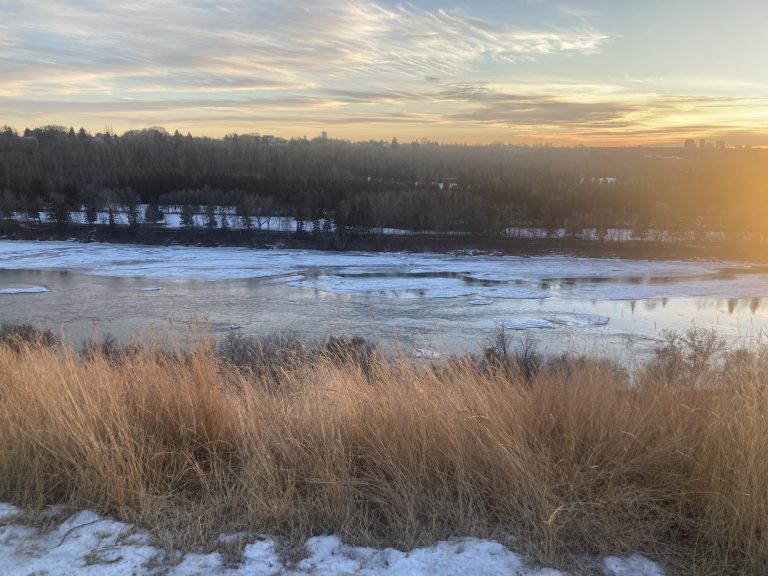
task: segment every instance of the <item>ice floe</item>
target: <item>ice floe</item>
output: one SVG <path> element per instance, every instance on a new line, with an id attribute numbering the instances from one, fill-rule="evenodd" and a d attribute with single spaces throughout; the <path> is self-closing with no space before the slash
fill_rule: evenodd
<path id="1" fill-rule="evenodd" d="M 519 317 L 517 318 L 494 318 L 493 321 L 499 326 L 507 330 L 547 329 L 553 329 L 558 326 L 554 323 L 544 318 L 526 317 Z"/>
<path id="2" fill-rule="evenodd" d="M 11 294 L 32 294 L 48 292 L 48 288 L 40 286 L 34 286 L 30 287 L 14 287 L 0 288 L 0 294 L 10 295 Z"/>
<path id="3" fill-rule="evenodd" d="M 571 313 L 553 313 L 545 316 L 538 316 L 522 315 L 513 317 L 501 318 L 494 318 L 493 321 L 499 326 L 509 330 L 546 329 L 552 329 L 564 326 L 572 327 L 595 326 L 607 326 L 610 320 L 608 317 L 593 314 Z"/>
<path id="4" fill-rule="evenodd" d="M 594 314 L 576 313 L 556 313 L 545 318 L 545 319 L 559 325 L 572 326 L 589 326 L 593 325 L 598 326 L 604 326 L 608 324 L 610 319 L 608 317 Z"/>

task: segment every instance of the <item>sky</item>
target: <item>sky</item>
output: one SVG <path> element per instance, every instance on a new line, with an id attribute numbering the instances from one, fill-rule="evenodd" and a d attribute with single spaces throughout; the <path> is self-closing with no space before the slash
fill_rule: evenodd
<path id="1" fill-rule="evenodd" d="M 385 0 L 225 0 L 210 2 L 195 0 L 0 0 L 0 123 L 20 129 L 51 124 L 86 128 L 93 133 L 155 127 L 217 137 L 233 132 L 315 137 L 326 130 L 330 138 L 428 140 L 452 143 L 490 143 L 576 145 L 681 145 L 685 138 L 724 140 L 729 144 L 768 145 L 768 68 L 765 64 L 768 0 L 416 0 L 408 3 Z"/>

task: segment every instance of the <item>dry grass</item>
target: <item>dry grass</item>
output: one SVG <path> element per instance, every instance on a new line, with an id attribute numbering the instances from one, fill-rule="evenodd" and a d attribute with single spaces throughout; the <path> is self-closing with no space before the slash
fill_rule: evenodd
<path id="1" fill-rule="evenodd" d="M 612 366 L 590 361 L 551 363 L 527 380 L 519 370 L 481 368 L 467 357 L 429 366 L 372 356 L 363 367 L 355 356 L 316 355 L 260 373 L 224 365 L 211 344 L 177 357 L 149 347 L 119 361 L 97 353 L 84 357 L 39 345 L 21 346 L 0 345 L 0 498 L 33 509 L 52 502 L 89 508 L 150 527 L 169 547 L 213 542 L 215 533 L 246 531 L 287 535 L 295 541 L 310 535 L 333 532 L 354 543 L 409 547 L 456 535 L 511 537 L 515 548 L 542 562 L 571 567 L 580 554 L 642 552 L 690 574 L 768 573 L 768 375 L 759 354 L 730 355 L 724 367 L 670 378 L 669 365 L 649 367 L 633 388 Z"/>

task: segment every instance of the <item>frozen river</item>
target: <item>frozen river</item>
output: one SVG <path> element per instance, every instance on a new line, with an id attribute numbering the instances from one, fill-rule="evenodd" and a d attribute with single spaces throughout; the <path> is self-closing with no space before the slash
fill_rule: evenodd
<path id="1" fill-rule="evenodd" d="M 255 250 L 235 248 L 155 247 L 127 245 L 0 241 L 0 321 L 46 326 L 67 334 L 74 342 L 108 333 L 124 339 L 138 331 L 183 334 L 191 320 L 220 336 L 236 325 L 245 335 L 292 331 L 314 339 L 334 335 L 357 335 L 380 341 L 396 338 L 405 347 L 429 348 L 439 352 L 476 351 L 501 324 L 515 335 L 525 328 L 534 334 L 543 351 L 612 352 L 622 354 L 642 354 L 651 349 L 662 328 L 683 329 L 692 325 L 716 328 L 733 341 L 751 341 L 768 329 L 768 268 L 741 263 L 701 261 L 649 261 L 577 258 L 568 256 L 521 257 L 476 255 L 345 253 L 298 250 Z"/>

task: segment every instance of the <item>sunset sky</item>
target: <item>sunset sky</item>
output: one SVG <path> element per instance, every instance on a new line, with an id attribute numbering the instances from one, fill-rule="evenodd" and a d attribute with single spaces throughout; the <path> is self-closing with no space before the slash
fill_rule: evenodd
<path id="1" fill-rule="evenodd" d="M 613 145 L 680 144 L 686 138 L 724 139 L 730 144 L 768 145 L 768 68 L 766 64 L 767 0 L 505 0 L 427 0 L 408 3 L 352 0 L 278 0 L 200 1 L 0 0 L 0 122 L 19 129 L 55 123 L 98 132 L 109 126 L 116 131 L 153 126 L 218 137 L 231 132 L 313 137 L 326 129 L 331 137 L 354 139 L 432 139 L 444 142 Z"/>

